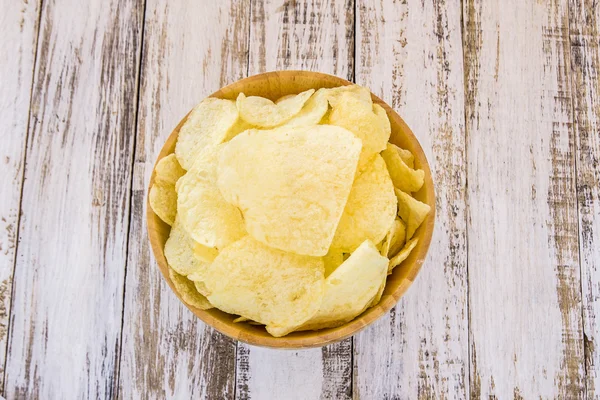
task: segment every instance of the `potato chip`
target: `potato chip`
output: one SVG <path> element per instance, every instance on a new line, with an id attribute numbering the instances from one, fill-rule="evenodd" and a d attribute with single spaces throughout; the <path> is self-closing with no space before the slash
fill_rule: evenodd
<path id="1" fill-rule="evenodd" d="M 171 225 L 174 223 L 177 210 L 177 194 L 174 185 L 159 181 L 155 181 L 150 190 L 149 195 L 149 202 L 152 209 L 156 215 L 167 224 Z"/>
<path id="2" fill-rule="evenodd" d="M 243 93 L 240 93 L 236 102 L 237 108 L 242 119 L 252 125 L 265 128 L 275 127 L 284 123 L 300 112 L 304 105 L 315 91 L 311 89 L 294 96 L 284 99 L 277 104 L 266 98 L 255 96 L 246 97 Z"/>
<path id="3" fill-rule="evenodd" d="M 237 120 L 237 121 L 230 129 L 227 134 L 223 142 L 225 143 L 244 131 L 251 129 L 258 129 L 258 128 L 248 123 L 242 119 L 241 118 Z"/>
<path id="4" fill-rule="evenodd" d="M 411 239 L 417 229 L 425 219 L 430 210 L 430 206 L 415 199 L 409 195 L 395 188 L 395 192 L 398 200 L 398 214 L 402 220 L 406 223 L 406 240 Z"/>
<path id="5" fill-rule="evenodd" d="M 325 277 L 329 276 L 336 268 L 344 262 L 344 253 L 338 250 L 330 249 L 328 253 L 323 257 L 325 272 Z"/>
<path id="6" fill-rule="evenodd" d="M 405 229 L 404 224 L 397 216 L 383 241 L 380 248 L 380 254 L 384 256 L 388 257 L 392 254 L 392 246 L 396 247 L 398 248 L 402 246 L 405 239 Z M 401 239 L 402 243 L 399 243 Z"/>
<path id="7" fill-rule="evenodd" d="M 418 191 L 422 186 L 424 182 L 424 170 L 415 170 L 407 166 L 401 157 L 396 146 L 388 142 L 386 149 L 380 153 L 384 159 L 395 187 L 407 193 Z"/>
<path id="8" fill-rule="evenodd" d="M 391 273 L 393 269 L 407 259 L 410 254 L 415 247 L 418 243 L 418 238 L 414 238 L 406 243 L 406 244 L 399 253 L 392 258 L 389 262 L 388 269 L 388 273 Z"/>
<path id="9" fill-rule="evenodd" d="M 297 330 L 312 330 L 339 326 L 351 320 L 363 312 L 369 305 L 377 294 L 386 277 L 388 263 L 388 259 L 380 255 L 373 243 L 367 240 L 360 245 L 352 255 L 331 274 L 325 281 L 325 293 L 318 312 Z"/>
<path id="10" fill-rule="evenodd" d="M 208 298 L 211 303 L 223 311 L 245 317 L 265 324 L 268 332 L 275 337 L 286 335 L 311 317 L 318 309 L 322 299 L 324 287 L 323 262 L 320 257 L 303 256 L 285 252 L 267 246 L 247 236 L 222 250 L 212 264 L 207 275 L 205 283 L 209 293 Z"/>
<path id="11" fill-rule="evenodd" d="M 238 119 L 238 112 L 234 101 L 212 98 L 207 98 L 200 103 L 190 114 L 179 132 L 175 151 L 178 161 L 185 170 L 189 170 L 192 166 L 197 156 L 202 149 L 208 146 L 215 146 L 221 143 L 227 138 L 229 130 L 232 128 Z"/>
<path id="12" fill-rule="evenodd" d="M 189 280 L 193 281 L 195 288 L 198 292 L 204 296 L 208 296 L 208 290 L 204 282 L 199 280 L 194 280 L 195 276 L 192 274 L 188 276 Z M 201 279 L 204 279 L 203 275 Z"/>
<path id="13" fill-rule="evenodd" d="M 204 246 L 221 249 L 245 235 L 244 224 L 240 210 L 226 202 L 210 175 L 194 171 L 190 171 L 179 180 L 177 187 L 178 192 L 177 205 L 180 219 L 183 226 L 193 239 Z"/>
<path id="14" fill-rule="evenodd" d="M 358 170 L 362 171 L 368 162 L 378 153 L 385 149 L 390 135 L 380 116 L 375 113 L 371 104 L 367 104 L 360 99 L 352 95 L 352 93 L 347 92 L 342 94 L 337 103 L 333 108 L 329 117 L 329 124 L 339 126 L 348 129 L 358 137 L 362 142 L 363 146 L 359 162 Z"/>
<path id="15" fill-rule="evenodd" d="M 238 317 L 233 320 L 233 323 L 237 323 L 249 321 L 249 319 L 245 317 Z"/>
<path id="16" fill-rule="evenodd" d="M 403 221 L 398 218 L 397 217 L 389 233 L 390 236 L 389 247 L 387 254 L 388 258 L 394 255 L 404 246 L 406 239 L 406 227 Z"/>
<path id="17" fill-rule="evenodd" d="M 243 212 L 246 228 L 249 234 L 259 241 L 279 249 L 305 255 L 324 256 L 328 251 L 339 220 L 349 195 L 360 151 L 360 141 L 344 128 L 317 125 L 309 128 L 277 129 L 269 131 L 246 131 L 227 143 L 220 157 L 218 171 L 218 186 L 227 201 L 239 207 Z"/>
<path id="18" fill-rule="evenodd" d="M 379 122 L 388 138 L 388 141 L 391 134 L 391 126 L 390 121 L 385 110 L 381 105 L 377 104 L 373 104 L 372 109 L 373 107 L 373 111 L 378 118 Z"/>
<path id="19" fill-rule="evenodd" d="M 373 307 L 379 303 L 382 297 L 383 293 L 385 289 L 386 283 L 386 279 L 384 279 L 384 280 L 381 284 L 376 295 L 375 296 L 369 304 L 367 308 Z"/>
<path id="20" fill-rule="evenodd" d="M 193 283 L 185 277 L 179 274 L 171 268 L 169 268 L 169 276 L 174 286 L 176 291 L 184 302 L 189 305 L 204 310 L 213 308 L 213 305 L 201 294 L 197 291 Z"/>
<path id="21" fill-rule="evenodd" d="M 396 148 L 400 156 L 405 163 L 409 168 L 414 169 L 414 155 L 408 150 L 403 149 L 396 146 Z"/>
<path id="22" fill-rule="evenodd" d="M 179 274 L 185 276 L 195 273 L 201 273 L 208 268 L 209 263 L 200 260 L 194 256 L 194 248 L 196 244 L 183 228 L 180 223 L 178 218 L 176 218 L 164 247 L 164 254 L 169 266 Z"/>
<path id="23" fill-rule="evenodd" d="M 371 107 L 372 103 L 371 92 L 366 88 L 355 84 L 353 85 L 341 86 L 329 89 L 325 89 L 328 101 L 331 106 L 334 107 L 337 105 L 341 97 L 346 93 L 350 93 L 350 97 L 351 96 L 364 103 Z"/>
<path id="24" fill-rule="evenodd" d="M 385 164 L 381 156 L 377 155 L 367 166 L 365 170 L 357 177 L 353 185 L 345 208 L 337 228 L 331 247 L 346 252 L 351 252 L 367 239 L 374 243 L 378 243 L 383 240 L 395 219 L 397 207 L 397 201 L 393 185 Z"/>
<path id="25" fill-rule="evenodd" d="M 306 103 L 300 112 L 291 119 L 282 125 L 280 127 L 292 127 L 309 126 L 318 124 L 328 110 L 328 103 L 325 89 L 320 89 L 314 93 Z"/>
<path id="26" fill-rule="evenodd" d="M 165 222 L 170 225 L 174 223 L 176 212 L 176 206 L 177 196 L 175 190 L 175 184 L 178 180 L 185 172 L 179 164 L 174 154 L 170 154 L 162 158 L 157 164 L 155 168 L 155 179 L 149 194 L 149 200 L 152 210 Z"/>
<path id="27" fill-rule="evenodd" d="M 186 173 L 186 172 L 180 165 L 176 158 L 175 154 L 169 154 L 161 159 L 157 164 L 155 168 L 156 174 L 156 179 L 170 184 L 175 185 L 178 179 Z"/>
<path id="28" fill-rule="evenodd" d="M 210 247 L 205 246 L 199 243 L 196 243 L 193 252 L 195 257 L 201 261 L 208 263 L 212 263 L 218 254 L 218 250 L 216 248 Z"/>

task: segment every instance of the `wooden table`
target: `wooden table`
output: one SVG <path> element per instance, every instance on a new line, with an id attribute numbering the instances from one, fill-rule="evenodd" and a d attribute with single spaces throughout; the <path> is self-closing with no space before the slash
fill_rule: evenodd
<path id="1" fill-rule="evenodd" d="M 595 0 L 268 0 L 0 0 L 0 360 L 3 395 L 8 399 L 165 399 L 302 399 L 531 398 L 599 399 L 600 393 L 600 4 Z M 203 325 L 176 299 L 162 279 L 149 250 L 144 219 L 145 190 L 157 152 L 178 120 L 208 93 L 245 76 L 276 69 L 317 70 L 354 80 L 381 96 L 407 120 L 427 152 L 437 189 L 437 224 L 428 259 L 415 285 L 390 314 L 353 338 L 324 348 L 304 351 L 273 351 L 237 343 Z"/>

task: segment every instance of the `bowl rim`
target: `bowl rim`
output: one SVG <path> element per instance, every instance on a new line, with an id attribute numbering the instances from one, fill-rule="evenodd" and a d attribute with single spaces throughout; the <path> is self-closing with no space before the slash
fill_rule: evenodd
<path id="1" fill-rule="evenodd" d="M 155 179 L 155 167 L 160 160 L 173 152 L 179 131 L 191 111 L 182 118 L 165 142 L 155 161 L 147 189 L 145 206 L 148 238 L 151 244 L 152 252 L 163 277 L 171 289 L 183 304 L 205 323 L 228 337 L 248 344 L 271 348 L 292 349 L 319 347 L 343 340 L 359 332 L 391 310 L 414 282 L 425 260 L 432 239 L 435 222 L 435 190 L 429 164 L 419 141 L 403 119 L 383 100 L 371 93 L 373 101 L 384 108 L 393 126 L 398 125 L 410 148 L 420 169 L 425 170 L 425 183 L 418 193 L 432 209 L 413 237 L 419 237 L 419 242 L 408 258 L 387 277 L 386 288 L 380 302 L 345 324 L 338 327 L 311 331 L 294 332 L 288 335 L 277 338 L 265 333 L 252 333 L 258 328 L 244 323 L 235 323 L 222 320 L 223 312 L 217 309 L 202 310 L 185 303 L 175 288 L 169 276 L 168 265 L 164 255 L 164 244 L 155 232 L 171 228 L 155 214 L 149 204 L 149 193 Z M 283 79 L 292 81 L 303 78 L 317 79 L 325 87 L 331 87 L 354 84 L 348 80 L 324 73 L 300 70 L 288 70 L 261 73 L 231 83 L 208 96 L 221 98 L 228 97 L 228 93 L 238 92 L 240 87 L 257 80 L 278 81 Z M 391 281 L 401 280 L 391 294 L 386 292 Z M 392 130 L 392 136 L 401 134 Z"/>

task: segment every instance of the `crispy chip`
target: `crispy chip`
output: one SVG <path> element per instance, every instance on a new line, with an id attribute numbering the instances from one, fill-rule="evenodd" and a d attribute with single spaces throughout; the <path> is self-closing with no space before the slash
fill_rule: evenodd
<path id="1" fill-rule="evenodd" d="M 161 159 L 157 164 L 155 168 L 156 174 L 156 179 L 170 184 L 175 185 L 178 179 L 185 174 L 186 171 L 181 167 L 174 153 L 166 156 Z"/>
<path id="2" fill-rule="evenodd" d="M 268 99 L 256 96 L 247 97 L 241 92 L 236 101 L 237 108 L 242 119 L 252 125 L 265 128 L 275 127 L 284 123 L 300 112 L 306 102 L 314 92 L 314 89 L 310 89 L 295 96 L 284 99 L 277 104 Z"/>
<path id="3" fill-rule="evenodd" d="M 368 308 L 372 307 L 378 304 L 380 301 L 382 297 L 383 293 L 385 289 L 386 283 L 386 279 L 384 279 L 380 286 L 378 291 L 377 293 L 370 303 L 369 302 Z"/>
<path id="4" fill-rule="evenodd" d="M 174 286 L 176 291 L 184 302 L 189 305 L 204 310 L 213 308 L 213 305 L 201 294 L 197 291 L 193 283 L 185 277 L 179 274 L 171 268 L 169 268 L 169 276 Z"/>
<path id="5" fill-rule="evenodd" d="M 398 214 L 402 220 L 406 223 L 406 240 L 410 240 L 414 234 L 416 230 L 424 220 L 430 210 L 430 206 L 415 199 L 409 195 L 395 188 L 395 192 L 398 200 Z"/>
<path id="6" fill-rule="evenodd" d="M 246 131 L 227 143 L 220 157 L 218 172 L 218 186 L 226 200 L 242 209 L 248 233 L 258 240 L 275 248 L 300 254 L 322 256 L 328 251 L 339 220 L 349 195 L 360 151 L 360 141 L 346 130 L 338 127 L 317 125 L 309 128 L 279 129 L 268 131 Z"/>
<path id="7" fill-rule="evenodd" d="M 204 282 L 199 280 L 194 280 L 194 274 L 192 274 L 187 278 L 192 281 L 193 281 L 195 288 L 198 292 L 204 296 L 208 296 L 208 290 Z M 204 279 L 204 277 L 201 278 Z"/>
<path id="8" fill-rule="evenodd" d="M 323 257 L 325 272 L 325 277 L 329 276 L 336 268 L 344 262 L 343 252 L 334 249 L 330 249 L 328 253 Z"/>
<path id="9" fill-rule="evenodd" d="M 381 156 L 377 155 L 367 166 L 365 170 L 357 177 L 352 187 L 349 198 L 337 228 L 331 247 L 346 252 L 351 252 L 367 239 L 374 243 L 378 243 L 383 240 L 395 219 L 397 204 L 394 188 L 385 164 Z"/>
<path id="10" fill-rule="evenodd" d="M 362 142 L 363 146 L 359 162 L 359 171 L 363 170 L 367 163 L 378 153 L 385 149 L 390 135 L 388 127 L 383 125 L 382 118 L 375 113 L 371 105 L 354 96 L 349 92 L 345 92 L 341 96 L 329 115 L 329 124 L 339 126 L 348 129 L 358 137 Z"/>
<path id="11" fill-rule="evenodd" d="M 390 238 L 389 244 L 389 248 L 387 254 L 388 258 L 393 256 L 404 246 L 406 239 L 406 227 L 404 223 L 401 219 L 397 218 L 396 219 L 389 234 Z"/>
<path id="12" fill-rule="evenodd" d="M 164 250 L 164 254 L 170 267 L 179 274 L 185 276 L 195 273 L 203 273 L 208 267 L 209 263 L 200 260 L 194 256 L 194 248 L 196 244 L 183 228 L 180 223 L 177 217 L 171 229 L 169 237 L 165 244 Z"/>
<path id="13" fill-rule="evenodd" d="M 314 93 L 306 103 L 300 112 L 287 122 L 280 126 L 282 127 L 294 127 L 309 126 L 318 124 L 328 110 L 328 103 L 325 89 L 320 89 Z"/>
<path id="14" fill-rule="evenodd" d="M 218 250 L 216 248 L 210 247 L 205 246 L 199 243 L 196 243 L 193 252 L 194 256 L 201 261 L 208 263 L 212 263 L 218 254 Z"/>
<path id="15" fill-rule="evenodd" d="M 315 313 L 321 303 L 324 288 L 323 263 L 322 259 L 317 257 L 304 256 L 283 252 L 264 245 L 248 236 L 246 236 L 222 250 L 212 264 L 205 282 L 209 293 L 208 298 L 213 305 L 226 312 L 242 316 L 265 324 L 268 332 L 276 337 L 285 335 L 301 325 Z"/>
<path id="16" fill-rule="evenodd" d="M 238 119 L 238 112 L 234 101 L 212 98 L 207 98 L 200 103 L 190 114 L 179 132 L 176 146 L 175 153 L 179 162 L 184 169 L 189 170 L 192 166 L 197 156 L 205 147 L 215 146 L 225 141 L 228 136 L 228 132 L 234 125 Z"/>
<path id="17" fill-rule="evenodd" d="M 398 147 L 396 147 L 397 150 L 400 156 L 405 163 L 409 168 L 414 169 L 414 155 L 408 150 L 403 149 Z"/>
<path id="18" fill-rule="evenodd" d="M 401 157 L 398 151 L 398 147 L 388 142 L 386 149 L 381 154 L 386 164 L 395 187 L 405 192 L 416 192 L 421 188 L 424 182 L 424 170 L 415 170 L 409 167 L 406 164 Z"/>
<path id="19" fill-rule="evenodd" d="M 317 313 L 297 330 L 313 330 L 339 326 L 361 314 L 372 302 L 386 278 L 388 259 L 382 256 L 371 242 L 367 240 L 360 245 L 352 255 L 331 274 L 325 281 L 325 295 Z"/>
<path id="20" fill-rule="evenodd" d="M 406 243 L 403 249 L 389 261 L 388 269 L 388 273 L 391 273 L 393 269 L 407 259 L 410 254 L 415 247 L 418 243 L 418 238 L 414 238 Z"/>
<path id="21" fill-rule="evenodd" d="M 149 197 L 149 202 L 152 209 L 156 215 L 167 224 L 171 225 L 174 223 L 177 210 L 177 194 L 174 185 L 159 181 L 155 181 L 150 190 Z"/>
<path id="22" fill-rule="evenodd" d="M 377 117 L 383 130 L 386 136 L 387 134 L 388 140 L 391 135 L 391 126 L 390 121 L 384 108 L 378 104 L 373 104 L 373 111 Z"/>
<path id="23" fill-rule="evenodd" d="M 175 184 L 178 180 L 185 172 L 179 164 L 174 154 L 171 154 L 162 158 L 157 164 L 155 170 L 155 180 L 149 194 L 149 200 L 151 208 L 163 221 L 170 225 L 174 223 L 176 212 L 176 207 L 177 197 L 175 189 Z"/>
<path id="24" fill-rule="evenodd" d="M 233 323 L 237 323 L 249 321 L 249 319 L 245 317 L 239 317 L 235 319 L 234 318 Z"/>
<path id="25" fill-rule="evenodd" d="M 240 210 L 225 201 L 214 181 L 209 175 L 190 171 L 180 179 L 177 186 L 178 193 L 177 206 L 182 225 L 194 240 L 203 245 L 220 249 L 224 247 L 245 235 L 244 224 Z"/>
<path id="26" fill-rule="evenodd" d="M 371 92 L 366 88 L 355 84 L 353 85 L 341 86 L 329 89 L 325 89 L 326 91 L 327 98 L 332 107 L 335 107 L 338 103 L 341 97 L 346 93 L 350 93 L 350 97 L 351 96 L 364 103 L 371 107 L 372 103 Z"/>

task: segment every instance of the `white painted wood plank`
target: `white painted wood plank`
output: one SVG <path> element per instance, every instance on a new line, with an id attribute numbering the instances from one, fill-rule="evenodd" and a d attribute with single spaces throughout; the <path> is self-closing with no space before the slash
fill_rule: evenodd
<path id="1" fill-rule="evenodd" d="M 600 155 L 600 3 L 591 0 L 581 1 L 571 0 L 569 6 L 572 82 L 572 90 L 576 154 L 577 184 L 579 219 L 579 233 L 583 311 L 586 382 L 587 399 L 600 399 L 600 352 L 598 348 L 600 342 Z"/>
<path id="2" fill-rule="evenodd" d="M 56 0 L 43 3 L 32 103 L 16 268 L 5 386 L 6 398 L 107 398 L 113 395 L 120 337 L 124 272 L 129 212 L 130 180 L 142 5 L 142 1 L 96 1 Z"/>
<path id="3" fill-rule="evenodd" d="M 466 254 L 465 146 L 463 79 L 461 33 L 461 9 L 459 0 L 425 2 L 410 0 L 402 2 L 383 0 L 358 0 L 356 82 L 368 86 L 390 104 L 406 121 L 418 138 L 429 160 L 436 188 L 436 226 L 428 257 L 414 285 L 390 313 L 355 337 L 354 397 L 367 399 L 468 398 L 468 356 Z"/>
<path id="4" fill-rule="evenodd" d="M 469 295 L 471 358 L 471 396 L 506 398 L 584 398 L 584 365 L 574 161 L 567 2 L 556 0 L 541 2 L 467 0 L 464 5 L 469 220 L 468 225 Z"/>
<path id="5" fill-rule="evenodd" d="M 11 301 L 12 281 L 16 247 L 25 150 L 32 80 L 38 29 L 39 9 L 39 1 L 21 2 L 10 0 L 1 0 L 0 5 L 0 54 L 4 55 L 0 61 L 0 216 L 0 392 L 3 392 L 4 367 L 6 358 L 6 349 Z"/>
<path id="6" fill-rule="evenodd" d="M 249 1 L 147 0 L 137 139 L 135 156 L 130 243 L 126 284 L 123 339 L 120 380 L 120 398 L 129 399 L 199 398 L 208 399 L 233 399 L 235 384 L 235 341 L 227 338 L 208 327 L 193 315 L 177 298 L 164 281 L 152 255 L 147 237 L 145 218 L 146 190 L 155 159 L 171 131 L 188 111 L 210 93 L 245 76 L 247 68 Z"/>
<path id="7" fill-rule="evenodd" d="M 351 79 L 353 72 L 353 1 L 314 0 L 308 1 L 297 1 L 253 0 L 251 12 L 249 68 L 249 75 L 272 70 L 287 69 L 300 69 L 324 72 Z M 348 340 L 319 349 L 292 351 L 271 350 L 238 343 L 236 399 L 342 399 L 351 397 L 352 341 Z"/>

